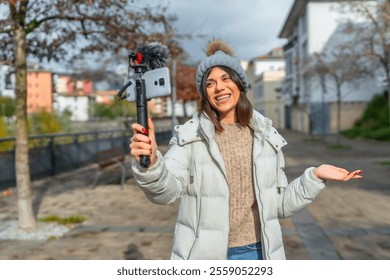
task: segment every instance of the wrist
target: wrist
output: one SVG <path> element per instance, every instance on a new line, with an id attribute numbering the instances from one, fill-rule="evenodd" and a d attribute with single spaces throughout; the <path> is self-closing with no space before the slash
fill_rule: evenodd
<path id="1" fill-rule="evenodd" d="M 311 177 L 313 181 L 317 182 L 321 182 L 323 183 L 327 181 L 321 177 L 318 173 L 318 167 L 312 167 L 309 174 L 310 174 L 309 176 Z"/>
<path id="2" fill-rule="evenodd" d="M 318 167 L 315 167 L 312 172 L 313 172 L 313 174 L 316 178 L 321 179 L 323 178 L 320 178 L 319 174 L 318 176 Z"/>

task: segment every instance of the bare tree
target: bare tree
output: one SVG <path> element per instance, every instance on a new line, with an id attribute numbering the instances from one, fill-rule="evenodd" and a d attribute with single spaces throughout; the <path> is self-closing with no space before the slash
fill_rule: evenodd
<path id="1" fill-rule="evenodd" d="M 355 52 L 356 48 L 348 43 L 344 44 L 340 43 L 329 50 L 321 53 L 315 53 L 309 67 L 311 73 L 319 78 L 323 92 L 331 92 L 327 88 L 330 84 L 334 86 L 336 91 L 336 110 L 337 118 L 336 122 L 337 144 L 340 144 L 341 113 L 342 91 L 343 85 L 347 84 L 350 86 L 356 86 L 366 78 L 372 76 L 372 71 L 368 61 Z"/>
<path id="2" fill-rule="evenodd" d="M 177 81 L 178 99 L 183 100 L 183 108 L 184 114 L 187 118 L 188 114 L 186 108 L 186 104 L 188 101 L 192 101 L 200 99 L 200 97 L 197 91 L 195 83 L 194 83 L 196 75 L 196 67 L 194 66 L 186 65 L 182 63 L 177 63 Z"/>
<path id="3" fill-rule="evenodd" d="M 354 38 L 351 42 L 351 45 L 359 44 L 362 48 L 359 48 L 359 54 L 372 60 L 372 62 L 378 64 L 387 85 L 388 105 L 390 110 L 390 0 L 380 0 L 377 5 L 372 6 L 372 3 L 368 3 L 365 1 L 350 1 L 345 2 L 341 7 L 344 10 L 351 12 L 363 20 L 366 24 L 354 24 L 350 23 L 345 29 L 345 33 L 354 34 Z M 390 125 L 390 113 L 389 115 L 389 127 Z"/>
<path id="4" fill-rule="evenodd" d="M 27 58 L 37 58 L 41 60 L 52 60 L 74 64 L 84 57 L 97 52 L 108 52 L 113 57 L 123 54 L 122 50 L 134 49 L 137 43 L 141 41 L 160 41 L 167 30 L 171 30 L 171 23 L 174 18 L 166 15 L 166 7 L 158 6 L 145 6 L 142 1 L 130 0 L 88 0 L 84 1 L 76 0 L 42 0 L 38 1 L 20 0 L 9 0 L 0 2 L 0 43 L 1 57 L 12 62 L 15 68 L 16 82 L 15 86 L 16 104 L 16 177 L 18 193 L 18 213 L 20 230 L 36 230 L 37 224 L 32 209 L 31 183 L 28 153 L 28 146 L 26 101 L 27 82 L 26 78 L 27 68 Z"/>

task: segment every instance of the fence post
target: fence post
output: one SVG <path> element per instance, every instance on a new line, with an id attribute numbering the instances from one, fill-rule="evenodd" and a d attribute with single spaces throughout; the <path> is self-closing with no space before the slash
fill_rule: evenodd
<path id="1" fill-rule="evenodd" d="M 114 133 L 113 132 L 109 132 L 109 135 L 111 147 L 114 147 L 115 145 L 114 141 L 113 140 L 113 135 Z"/>
<path id="2" fill-rule="evenodd" d="M 129 152 L 129 142 L 128 138 L 129 140 L 128 133 L 130 132 L 126 131 L 122 133 L 123 147 L 125 152 Z"/>
<path id="3" fill-rule="evenodd" d="M 56 161 L 54 145 L 54 137 L 50 137 L 49 139 L 49 143 L 48 147 L 50 152 L 50 159 L 51 167 L 50 174 L 51 176 L 55 175 L 56 169 Z"/>
<path id="4" fill-rule="evenodd" d="M 94 134 L 95 148 L 95 161 L 97 160 L 96 155 L 96 154 L 99 150 L 99 132 L 95 132 Z"/>
<path id="5" fill-rule="evenodd" d="M 74 158 L 74 163 L 77 168 L 80 166 L 80 160 L 79 162 L 80 157 L 80 153 L 79 136 L 81 135 L 77 134 L 76 134 L 74 138 L 73 142 L 75 149 L 75 154 L 73 158 Z"/>

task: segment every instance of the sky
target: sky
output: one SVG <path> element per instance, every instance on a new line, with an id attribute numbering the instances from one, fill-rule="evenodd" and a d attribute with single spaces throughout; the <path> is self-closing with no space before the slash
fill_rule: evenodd
<path id="1" fill-rule="evenodd" d="M 204 35 L 204 38 L 196 38 L 189 40 L 181 41 L 182 45 L 188 53 L 190 62 L 195 62 L 199 61 L 205 57 L 204 51 L 208 41 L 214 38 L 222 39 L 232 47 L 236 56 L 245 61 L 248 61 L 253 58 L 268 53 L 272 48 L 283 46 L 287 40 L 278 38 L 279 34 L 292 5 L 295 0 L 182 0 L 164 0 L 163 2 L 169 4 L 168 9 L 170 13 L 175 14 L 178 18 L 174 25 L 175 29 L 179 32 L 193 34 L 195 38 L 198 35 Z"/>
<path id="2" fill-rule="evenodd" d="M 160 4 L 168 7 L 167 13 L 177 16 L 177 20 L 174 24 L 175 31 L 179 34 L 192 34 L 193 38 L 179 41 L 182 47 L 184 48 L 188 55 L 187 63 L 197 65 L 200 61 L 206 57 L 204 51 L 209 41 L 215 38 L 224 40 L 234 51 L 234 55 L 243 61 L 247 61 L 258 56 L 267 54 L 271 49 L 283 46 L 287 40 L 278 38 L 280 32 L 290 10 L 294 0 L 143 0 L 138 2 L 138 6 L 144 1 L 152 6 Z M 46 65 L 54 71 L 66 72 L 62 65 L 52 62 Z M 126 63 L 117 67 L 123 69 L 127 67 Z M 94 68 L 93 63 L 89 67 Z"/>

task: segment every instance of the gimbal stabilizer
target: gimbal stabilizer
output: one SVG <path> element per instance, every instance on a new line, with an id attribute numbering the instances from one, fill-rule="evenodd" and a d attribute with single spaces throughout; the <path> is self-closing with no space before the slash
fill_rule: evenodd
<path id="1" fill-rule="evenodd" d="M 117 95 L 121 100 L 126 98 L 129 102 L 136 101 L 137 111 L 137 122 L 149 132 L 148 121 L 147 101 L 154 97 L 166 96 L 170 94 L 170 85 L 169 72 L 168 68 L 164 67 L 169 57 L 168 51 L 166 47 L 158 43 L 150 43 L 142 46 L 135 52 L 129 54 L 128 82 L 120 89 Z M 147 156 L 140 156 L 140 163 L 142 167 L 148 167 L 150 163 L 150 158 Z M 126 90 L 126 93 L 123 97 L 122 95 Z"/>

